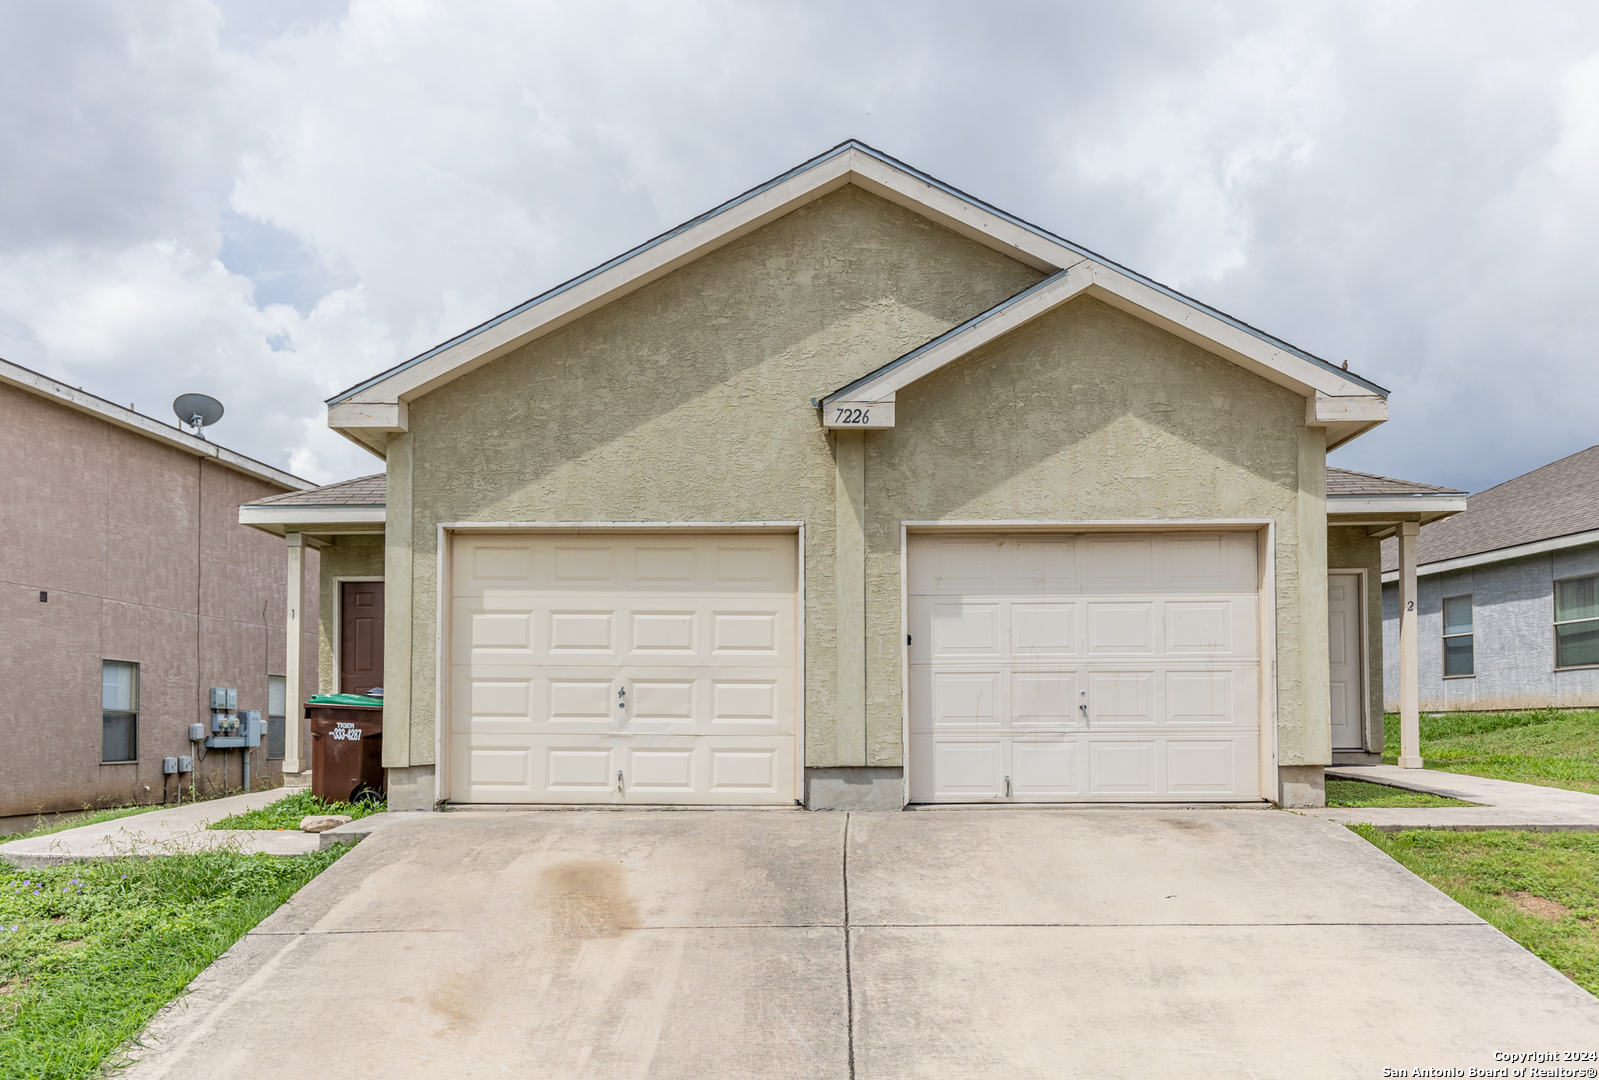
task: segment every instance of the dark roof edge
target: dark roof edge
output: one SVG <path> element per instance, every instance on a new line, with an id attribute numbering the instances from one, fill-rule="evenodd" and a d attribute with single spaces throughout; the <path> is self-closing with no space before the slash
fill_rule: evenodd
<path id="1" fill-rule="evenodd" d="M 1386 398 L 1390 391 L 1379 385 L 1102 256 L 968 194 L 855 139 L 848 139 L 823 153 L 635 247 L 401 363 L 325 400 L 325 405 L 335 405 L 380 382 L 430 358 L 564 292 L 848 150 L 857 149 L 933 187 L 1129 277 L 1168 296 L 1196 308 L 1244 332 L 1357 383 Z"/>

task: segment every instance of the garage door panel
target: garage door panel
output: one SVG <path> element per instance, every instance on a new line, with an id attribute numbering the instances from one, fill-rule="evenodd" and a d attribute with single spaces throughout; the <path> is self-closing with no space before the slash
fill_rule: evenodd
<path id="1" fill-rule="evenodd" d="M 941 797 L 996 797 L 1003 793 L 1003 757 L 1004 745 L 1000 739 L 977 740 L 945 738 L 935 738 L 932 742 L 932 773 L 934 794 Z"/>
<path id="2" fill-rule="evenodd" d="M 1162 792 L 1157 773 L 1157 744 L 1153 741 L 1113 741 L 1096 739 L 1087 742 L 1089 792 L 1097 795 L 1154 796 Z"/>
<path id="3" fill-rule="evenodd" d="M 1038 656 L 1053 655 L 1073 655 L 1077 652 L 1079 606 L 1073 603 L 1037 603 L 1013 601 L 1008 604 L 1010 635 L 1010 648 L 1013 653 Z"/>
<path id="4" fill-rule="evenodd" d="M 1059 728 L 1080 726 L 1080 713 L 1078 707 L 1079 672 L 1070 669 L 1014 671 L 1010 672 L 1011 688 L 1009 716 L 1014 727 L 1049 726 Z"/>
<path id="5" fill-rule="evenodd" d="M 1032 737 L 1012 740 L 1012 792 L 1016 798 L 1061 797 L 1081 795 L 1083 788 L 1081 773 L 1082 765 L 1081 745 L 1078 739 L 1062 737 L 1047 739 Z"/>
<path id="6" fill-rule="evenodd" d="M 451 638 L 451 797 L 459 801 L 548 802 L 788 803 L 796 794 L 798 717 L 797 546 L 794 536 L 641 536 L 457 538 L 453 564 L 472 594 L 454 596 Z M 495 553 L 479 559 L 477 546 Z"/>
<path id="7" fill-rule="evenodd" d="M 451 612 L 451 662 L 456 664 L 473 662 L 523 664 L 532 662 L 539 647 L 534 608 L 525 601 L 496 598 L 473 597 L 454 599 Z"/>
<path id="8" fill-rule="evenodd" d="M 1238 796 L 1238 744 L 1233 740 L 1173 740 L 1166 742 L 1168 789 L 1175 793 Z"/>
<path id="9" fill-rule="evenodd" d="M 912 800 L 926 801 L 1000 798 L 1009 775 L 1013 799 L 1107 801 L 1258 798 L 1259 788 L 1260 673 L 1255 534 L 1221 533 L 912 537 L 908 554 L 909 718 Z"/>
<path id="10" fill-rule="evenodd" d="M 1088 653 L 1094 656 L 1106 656 L 1153 655 L 1156 651 L 1154 628 L 1155 604 L 1149 600 L 1128 602 L 1092 602 L 1087 605 Z"/>
<path id="11" fill-rule="evenodd" d="M 997 670 L 940 672 L 933 675 L 933 717 L 935 726 L 963 725 L 996 726 L 1004 714 L 1001 698 L 1001 674 Z"/>

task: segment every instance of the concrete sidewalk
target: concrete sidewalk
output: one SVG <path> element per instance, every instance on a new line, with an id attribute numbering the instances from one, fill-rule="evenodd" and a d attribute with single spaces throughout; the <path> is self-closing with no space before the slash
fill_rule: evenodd
<path id="1" fill-rule="evenodd" d="M 1535 831 L 1599 831 L 1599 795 L 1562 789 L 1425 769 L 1403 769 L 1393 765 L 1331 766 L 1325 772 L 1329 779 L 1358 780 L 1455 798 L 1482 805 L 1467 807 L 1409 808 L 1378 807 L 1362 808 L 1328 808 L 1298 811 L 1344 824 L 1368 823 L 1385 832 L 1424 828 L 1469 831 L 1508 829 Z"/>
<path id="2" fill-rule="evenodd" d="M 446 1076 L 464 1078 L 856 1078 L 1352 1077 L 1380 1076 L 1384 1066 L 1489 1069 L 1504 1048 L 1599 1046 L 1599 1001 L 1344 828 L 1282 812 L 1094 810 L 1083 812 L 998 811 L 966 814 L 683 812 L 408 814 L 369 837 L 227 952 L 152 1024 L 126 1080 L 197 1076 L 281 1080 L 337 1072 L 341 1077 Z M 237 1017 L 292 1017 L 290 1024 L 237 1023 Z"/>
<path id="3" fill-rule="evenodd" d="M 199 802 L 78 827 L 47 835 L 0 844 L 0 858 L 22 868 L 134 855 L 156 855 L 223 848 L 283 855 L 300 855 L 320 848 L 319 836 L 295 831 L 259 830 L 207 830 L 206 825 L 229 815 L 264 807 L 287 794 L 282 788 Z"/>

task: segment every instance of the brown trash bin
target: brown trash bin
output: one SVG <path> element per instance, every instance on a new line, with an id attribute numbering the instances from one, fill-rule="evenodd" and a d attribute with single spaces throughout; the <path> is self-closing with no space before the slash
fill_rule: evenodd
<path id="1" fill-rule="evenodd" d="M 386 791 L 381 749 L 382 731 L 382 709 L 378 707 L 322 704 L 307 704 L 305 708 L 311 731 L 312 792 L 318 798 L 331 802 L 347 802 L 363 787 L 379 791 Z"/>

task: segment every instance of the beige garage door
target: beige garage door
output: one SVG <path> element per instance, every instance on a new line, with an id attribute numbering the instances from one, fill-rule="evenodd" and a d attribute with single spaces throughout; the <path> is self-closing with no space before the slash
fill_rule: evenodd
<path id="1" fill-rule="evenodd" d="M 910 795 L 915 802 L 1016 801 L 1228 801 L 1260 798 L 1260 660 L 1255 533 L 912 535 L 908 549 L 910 644 Z"/>
<path id="2" fill-rule="evenodd" d="M 458 803 L 790 804 L 796 799 L 798 693 L 797 544 L 794 534 L 601 534 L 461 535 L 453 541 L 449 753 L 450 798 Z"/>

